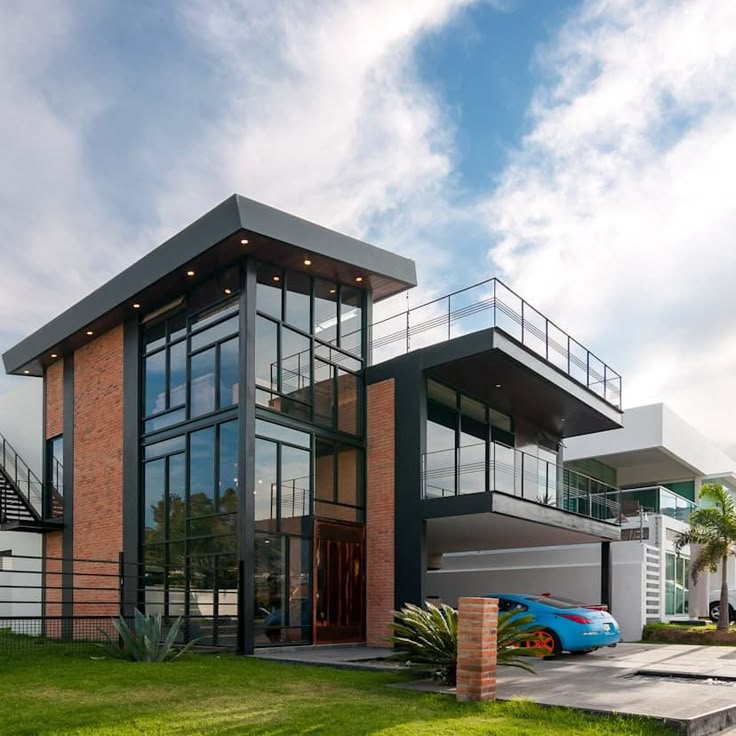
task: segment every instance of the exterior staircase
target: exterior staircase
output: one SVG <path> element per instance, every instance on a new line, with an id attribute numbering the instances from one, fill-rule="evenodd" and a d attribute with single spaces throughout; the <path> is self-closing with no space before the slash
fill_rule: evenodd
<path id="1" fill-rule="evenodd" d="M 44 485 L 2 435 L 0 435 L 0 531 L 46 532 L 58 529 L 63 525 L 61 518 L 44 519 Z M 61 495 L 53 489 L 52 504 L 57 511 L 59 502 L 55 499 Z"/>

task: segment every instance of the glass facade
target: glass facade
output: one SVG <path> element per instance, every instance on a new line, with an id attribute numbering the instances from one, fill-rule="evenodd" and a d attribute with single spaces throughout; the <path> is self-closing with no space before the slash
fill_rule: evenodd
<path id="1" fill-rule="evenodd" d="M 320 596 L 312 572 L 318 539 L 314 528 L 319 518 L 362 528 L 364 520 L 363 376 L 365 291 L 262 263 L 252 264 L 256 277 L 256 313 L 245 318 L 253 326 L 255 371 L 251 379 L 256 392 L 255 458 L 253 468 L 244 468 L 253 478 L 255 545 L 250 552 L 254 578 L 253 620 L 256 645 L 313 642 L 315 602 Z M 238 462 L 244 456 L 238 431 L 240 362 L 243 355 L 237 274 L 231 269 L 194 290 L 164 314 L 144 319 L 141 329 L 142 538 L 146 608 L 170 616 L 185 615 L 189 636 L 203 637 L 205 644 L 234 645 L 237 631 L 239 570 Z"/>
<path id="2" fill-rule="evenodd" d="M 665 615 L 671 616 L 688 615 L 689 589 L 689 560 L 667 552 L 665 562 Z"/>

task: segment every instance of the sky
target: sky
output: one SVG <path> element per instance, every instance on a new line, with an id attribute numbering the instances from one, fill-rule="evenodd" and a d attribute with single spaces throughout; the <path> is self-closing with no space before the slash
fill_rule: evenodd
<path id="1" fill-rule="evenodd" d="M 236 192 L 416 259 L 421 287 L 409 296 L 412 305 L 496 275 L 623 375 L 624 406 L 663 401 L 720 446 L 736 454 L 736 310 L 731 305 L 736 269 L 736 8 L 727 0 L 306 0 L 127 0 L 29 0 L 2 3 L 0 34 L 0 252 L 0 353 L 234 192 Z M 0 393 L 13 389 L 19 379 L 0 376 Z"/>

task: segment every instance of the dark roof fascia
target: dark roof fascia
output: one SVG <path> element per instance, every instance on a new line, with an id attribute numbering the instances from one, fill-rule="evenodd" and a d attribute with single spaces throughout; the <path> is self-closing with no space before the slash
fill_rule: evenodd
<path id="1" fill-rule="evenodd" d="M 7 374 L 15 373 L 72 335 L 82 330 L 101 316 L 117 308 L 131 298 L 225 239 L 242 229 L 309 250 L 313 253 L 349 263 L 367 271 L 400 282 L 403 289 L 416 286 L 416 269 L 413 261 L 235 194 L 230 197 L 90 294 L 8 350 L 2 355 Z"/>
<path id="2" fill-rule="evenodd" d="M 362 270 L 400 282 L 408 289 L 417 285 L 416 269 L 414 261 L 365 242 L 337 232 L 246 198 L 235 194 L 243 228 L 282 242 L 302 247 L 314 255 L 318 255 L 351 264 Z"/>

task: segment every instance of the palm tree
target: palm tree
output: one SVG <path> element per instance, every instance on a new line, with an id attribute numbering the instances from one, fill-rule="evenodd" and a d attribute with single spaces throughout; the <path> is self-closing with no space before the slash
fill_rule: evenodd
<path id="1" fill-rule="evenodd" d="M 691 563 L 691 577 L 695 583 L 703 571 L 715 572 L 721 564 L 721 578 L 720 611 L 717 624 L 718 630 L 729 630 L 729 607 L 727 566 L 728 556 L 736 554 L 736 506 L 731 496 L 720 484 L 709 483 L 702 486 L 699 496 L 700 500 L 710 502 L 709 506 L 697 508 L 689 517 L 690 529 L 679 534 L 675 544 L 678 554 L 684 545 L 695 544 L 701 546 Z"/>

